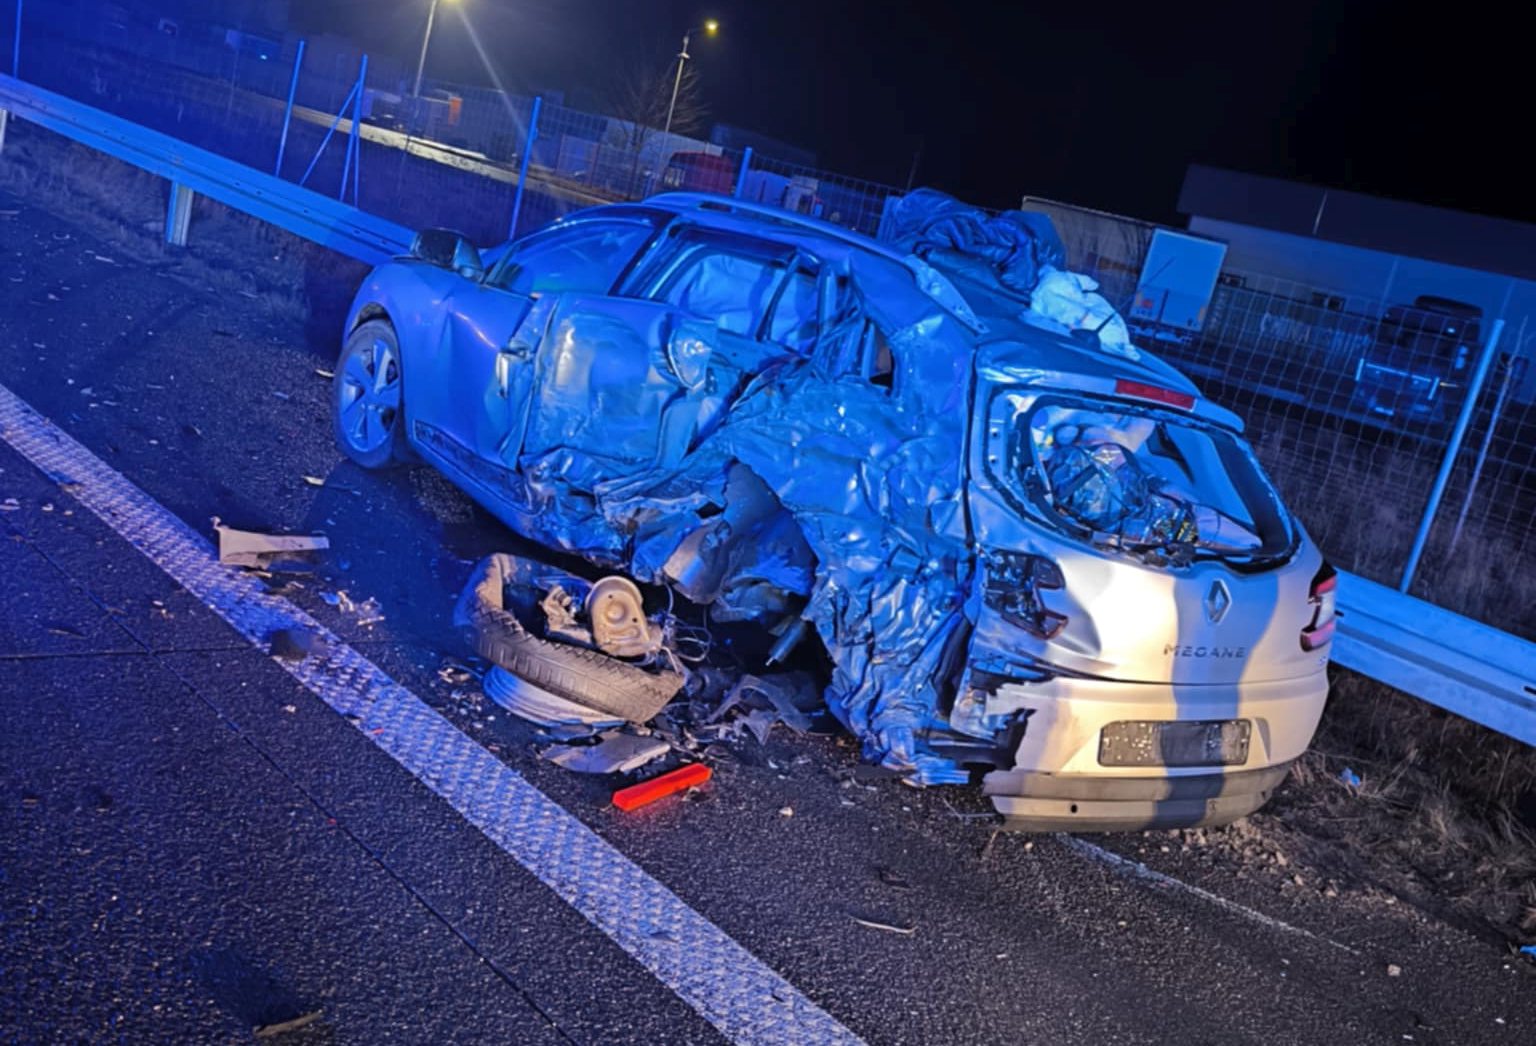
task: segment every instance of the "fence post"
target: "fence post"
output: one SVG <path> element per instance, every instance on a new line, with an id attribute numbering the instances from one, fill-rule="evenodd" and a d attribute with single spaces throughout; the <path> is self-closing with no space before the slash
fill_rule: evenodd
<path id="1" fill-rule="evenodd" d="M 751 170 L 751 162 L 753 154 L 753 149 L 749 144 L 744 150 L 734 189 L 733 196 L 737 198 L 743 198 L 745 194 L 747 178 Z"/>
<path id="2" fill-rule="evenodd" d="M 165 234 L 168 245 L 186 247 L 190 221 L 190 216 L 194 194 L 192 190 L 178 182 L 172 181 L 170 187 Z"/>
<path id="3" fill-rule="evenodd" d="M 536 96 L 533 101 L 524 142 L 508 237 L 515 240 L 520 213 L 533 147 L 538 135 L 538 123 L 542 102 L 542 96 Z"/>
<path id="4" fill-rule="evenodd" d="M 366 78 L 368 57 L 365 53 L 362 59 L 352 129 L 353 134 L 352 143 L 353 152 L 352 185 L 354 206 L 360 207 L 360 157 L 362 114 L 364 98 L 366 91 Z"/>
<path id="5" fill-rule="evenodd" d="M 359 136 L 362 100 L 364 90 L 368 57 L 365 53 L 361 59 L 359 76 L 353 91 L 348 100 L 352 103 L 353 114 L 347 143 L 344 153 L 344 164 L 338 196 L 338 200 L 344 200 L 350 175 L 354 185 L 354 197 L 356 183 L 354 166 L 357 160 L 357 148 Z M 338 122 L 346 110 L 346 102 L 338 114 Z"/>
<path id="6" fill-rule="evenodd" d="M 9 115 L 8 111 L 4 109 L 0 109 L 0 152 L 3 152 Z"/>
<path id="7" fill-rule="evenodd" d="M 308 178 L 313 171 L 339 124 L 343 114 L 353 101 L 353 94 L 349 93 L 327 130 L 322 141 L 304 174 L 300 179 L 298 184 L 302 186 L 306 184 Z M 356 90 L 355 84 L 352 91 Z"/>
<path id="8" fill-rule="evenodd" d="M 297 85 L 306 45 L 306 41 L 301 39 L 298 43 L 286 106 L 284 119 L 274 172 L 275 176 L 280 177 L 283 160 L 289 133 Z"/>
<path id="9" fill-rule="evenodd" d="M 1473 374 L 1417 531 L 1398 590 L 1407 593 L 1426 545 L 1431 527 L 1474 412 L 1501 334 L 1505 321 L 1500 319 L 1495 321 Z"/>

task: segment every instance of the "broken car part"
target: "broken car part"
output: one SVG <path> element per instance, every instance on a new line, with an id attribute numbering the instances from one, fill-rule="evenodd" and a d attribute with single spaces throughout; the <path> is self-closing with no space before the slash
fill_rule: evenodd
<path id="1" fill-rule="evenodd" d="M 618 731 L 610 731 L 603 734 L 597 744 L 559 744 L 539 752 L 541 758 L 567 769 L 584 773 L 602 774 L 630 772 L 666 755 L 671 749 L 667 741 L 658 737 L 644 737 Z"/>
<path id="2" fill-rule="evenodd" d="M 541 638 L 528 629 L 540 600 L 540 580 L 547 590 L 562 582 L 572 584 L 575 580 L 532 560 L 499 553 L 485 559 L 474 571 L 457 606 L 455 622 L 473 629 L 477 653 L 495 665 L 485 678 L 486 693 L 509 710 L 540 723 L 623 721 L 642 723 L 653 717 L 682 688 L 683 676 L 671 667 L 646 667 L 621 661 L 599 651 Z"/>
<path id="3" fill-rule="evenodd" d="M 276 535 L 238 529 L 225 525 L 215 516 L 212 522 L 218 539 L 219 561 L 225 564 L 258 569 L 272 569 L 282 566 L 285 561 L 299 560 L 309 554 L 329 549 L 329 541 L 325 536 L 287 535 Z"/>
<path id="4" fill-rule="evenodd" d="M 702 785 L 712 777 L 712 770 L 708 765 L 701 763 L 688 764 L 644 782 L 618 790 L 612 796 L 613 805 L 622 811 L 628 812 L 670 795 Z"/>

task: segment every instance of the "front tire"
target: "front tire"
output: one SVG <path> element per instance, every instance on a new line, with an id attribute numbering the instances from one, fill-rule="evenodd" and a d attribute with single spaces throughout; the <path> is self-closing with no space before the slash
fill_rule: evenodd
<path id="1" fill-rule="evenodd" d="M 349 459 L 366 468 L 377 469 L 407 461 L 402 372 L 398 342 L 393 326 L 385 319 L 372 319 L 358 326 L 346 339 L 333 377 L 333 428 L 337 446 Z"/>

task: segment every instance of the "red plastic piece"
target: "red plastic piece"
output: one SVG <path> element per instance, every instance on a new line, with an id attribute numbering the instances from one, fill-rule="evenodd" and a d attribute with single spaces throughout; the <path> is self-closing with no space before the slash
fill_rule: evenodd
<path id="1" fill-rule="evenodd" d="M 1188 410 L 1194 407 L 1196 399 L 1193 395 L 1143 383 L 1121 379 L 1116 382 L 1115 390 L 1118 395 L 1130 396 L 1167 404 Z"/>
<path id="2" fill-rule="evenodd" d="M 616 791 L 612 798 L 613 804 L 622 811 L 628 812 L 667 796 L 704 783 L 712 776 L 711 768 L 707 764 L 696 763 L 683 766 L 643 782 Z"/>

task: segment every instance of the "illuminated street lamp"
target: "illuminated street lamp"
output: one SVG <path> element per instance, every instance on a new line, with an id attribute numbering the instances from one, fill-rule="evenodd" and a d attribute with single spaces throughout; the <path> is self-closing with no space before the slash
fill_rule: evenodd
<path id="1" fill-rule="evenodd" d="M 423 76 L 424 65 L 433 28 L 439 0 L 431 0 L 428 17 L 421 47 L 412 95 L 419 98 Z M 449 0 L 450 4 L 455 0 Z"/>
<path id="2" fill-rule="evenodd" d="M 688 50 L 692 34 L 701 30 L 712 36 L 718 31 L 719 23 L 713 19 L 709 19 L 699 26 L 694 27 L 685 32 L 682 41 L 682 46 L 678 56 L 678 64 L 664 130 L 664 137 L 669 137 L 671 125 L 685 64 L 690 57 Z"/>

